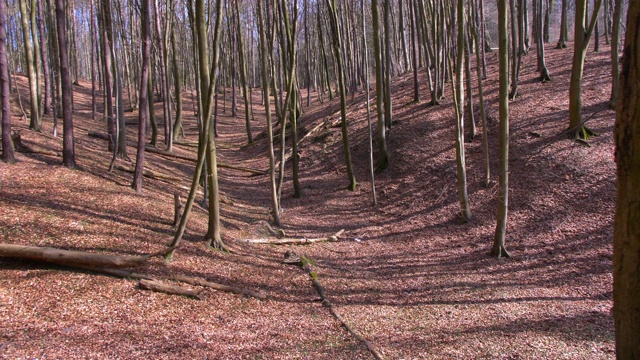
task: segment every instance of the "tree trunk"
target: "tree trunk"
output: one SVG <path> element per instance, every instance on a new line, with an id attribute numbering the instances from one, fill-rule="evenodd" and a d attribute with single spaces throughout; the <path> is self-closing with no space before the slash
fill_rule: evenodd
<path id="1" fill-rule="evenodd" d="M 456 116 L 456 140 L 455 138 L 456 154 L 457 182 L 458 186 L 458 196 L 460 207 L 460 214 L 465 223 L 471 219 L 471 214 L 468 197 L 467 187 L 464 140 L 464 85 L 463 76 L 464 55 L 465 49 L 464 45 L 465 37 L 465 13 L 464 0 L 458 0 L 457 5 L 457 47 L 455 76 L 454 93 L 454 101 Z"/>
<path id="2" fill-rule="evenodd" d="M 76 168 L 75 157 L 71 98 L 72 86 L 70 77 L 68 53 L 66 35 L 66 18 L 63 0 L 56 0 L 56 15 L 57 23 L 58 41 L 60 56 L 60 68 L 62 88 L 61 87 L 62 97 L 63 127 L 63 165 L 69 168 Z"/>
<path id="3" fill-rule="evenodd" d="M 46 43 L 44 20 L 44 14 L 42 9 L 43 1 L 37 1 L 37 14 L 38 12 L 37 23 L 38 31 L 40 35 L 40 50 L 42 67 L 43 71 L 44 85 L 44 95 L 42 105 L 42 112 L 44 115 L 48 115 L 50 110 L 49 104 L 51 99 L 50 72 Z"/>
<path id="4" fill-rule="evenodd" d="M 19 0 L 20 4 L 21 21 L 24 43 L 25 55 L 27 66 L 29 82 L 30 98 L 30 123 L 29 128 L 38 132 L 41 132 L 41 122 L 39 106 L 38 91 L 38 86 L 36 70 L 36 60 L 33 53 L 33 44 L 31 36 L 31 29 L 29 25 L 29 14 L 27 13 L 26 0 Z"/>
<path id="5" fill-rule="evenodd" d="M 351 191 L 355 191 L 357 184 L 352 162 L 348 134 L 348 121 L 346 111 L 347 109 L 346 98 L 345 73 L 342 58 L 342 43 L 340 29 L 338 25 L 338 18 L 335 0 L 326 0 L 327 7 L 329 11 L 330 24 L 332 29 L 333 46 L 336 62 L 336 72 L 339 87 L 341 108 L 341 117 L 342 121 L 341 125 L 343 145 L 343 151 L 345 159 L 345 163 L 347 170 L 347 175 L 349 183 L 347 189 Z"/>
<path id="6" fill-rule="evenodd" d="M 176 102 L 176 119 L 174 124 L 173 133 L 173 140 L 176 141 L 179 137 L 182 130 L 182 110 L 183 106 L 182 101 L 182 87 L 181 72 L 179 67 L 178 56 L 178 49 L 176 43 L 176 35 L 175 35 L 177 23 L 172 26 L 170 33 L 171 44 L 172 48 L 172 58 L 173 72 Z M 174 19 L 175 22 L 175 16 Z"/>
<path id="7" fill-rule="evenodd" d="M 6 5 L 4 1 L 0 1 L 0 96 L 2 124 L 2 161 L 9 163 L 14 163 L 14 155 L 11 140 L 11 117 L 9 79 L 8 65 L 7 60 L 7 48 L 6 19 L 7 18 Z"/>
<path id="8" fill-rule="evenodd" d="M 616 156 L 618 180 L 616 210 L 614 230 L 613 286 L 616 353 L 617 359 L 640 359 L 640 183 L 640 54 L 640 1 L 630 1 L 627 20 L 626 37 L 622 67 L 623 76 L 620 83 L 620 95 L 617 106 L 616 139 Z"/>
<path id="9" fill-rule="evenodd" d="M 586 140 L 595 134 L 583 124 L 582 117 L 582 99 L 581 97 L 583 72 L 586 53 L 591 35 L 593 32 L 598 13 L 602 0 L 597 0 L 589 26 L 585 29 L 585 21 L 587 0 L 576 0 L 574 47 L 569 98 L 569 136 L 575 138 L 580 138 Z"/>
<path id="10" fill-rule="evenodd" d="M 115 125 L 115 120 L 113 112 L 113 100 L 112 61 L 112 53 L 111 49 L 113 42 L 112 43 L 111 26 L 111 19 L 110 0 L 101 0 L 102 7 L 101 11 L 102 21 L 99 22 L 101 26 L 102 53 L 103 57 L 104 76 L 105 110 L 108 126 L 107 126 L 110 139 L 108 143 L 108 150 L 112 153 L 117 145 L 115 141 L 117 135 Z"/>
<path id="11" fill-rule="evenodd" d="M 612 24 L 611 47 L 612 85 L 610 99 L 610 100 L 614 106 L 619 94 L 620 72 L 619 46 L 620 40 L 620 29 L 622 13 L 622 4 L 623 0 L 614 0 L 614 10 Z"/>
<path id="12" fill-rule="evenodd" d="M 568 0 L 562 0 L 561 19 L 560 30 L 560 34 L 559 39 L 556 46 L 556 49 L 563 49 L 567 47 L 566 43 L 567 39 L 568 31 L 568 24 L 567 26 L 568 18 Z M 614 0 L 617 1 L 619 0 Z"/>
<path id="13" fill-rule="evenodd" d="M 216 0 L 216 19 L 213 36 L 213 61 L 208 69 L 209 61 L 207 47 L 207 35 L 203 0 L 195 0 L 195 12 L 192 7 L 192 0 L 188 3 L 190 18 L 194 18 L 195 29 L 198 52 L 198 61 L 200 79 L 198 84 L 202 95 L 207 94 L 207 97 L 202 100 L 203 105 L 202 130 L 199 140 L 198 156 L 189 194 L 184 211 L 170 247 L 178 246 L 183 236 L 196 195 L 199 182 L 206 159 L 207 165 L 209 200 L 209 227 L 207 235 L 210 245 L 222 250 L 227 250 L 220 236 L 220 223 L 219 200 L 217 173 L 217 164 L 215 148 L 215 139 L 211 130 L 211 123 L 217 76 L 217 70 L 219 58 L 219 45 L 221 22 L 221 6 L 222 0 Z M 166 254 L 165 259 L 169 262 L 174 254 L 173 250 Z"/>
<path id="14" fill-rule="evenodd" d="M 507 0 L 498 0 L 498 7 L 499 63 L 499 113 L 500 119 L 499 142 L 499 168 L 498 209 L 497 222 L 491 254 L 499 258 L 503 256 L 510 257 L 505 246 L 505 241 L 508 207 L 508 171 L 509 149 L 509 77 L 508 78 L 509 59 L 507 27 Z"/>
<path id="15" fill-rule="evenodd" d="M 377 167 L 378 171 L 385 169 L 389 164 L 389 158 L 386 141 L 386 132 L 384 106 L 384 79 L 382 57 L 382 46 L 380 36 L 380 21 L 378 5 L 378 0 L 372 0 L 371 4 L 372 10 L 373 35 L 376 81 L 376 101 L 377 123 L 377 133 L 378 155 Z"/>
<path id="16" fill-rule="evenodd" d="M 245 58 L 245 51 L 242 33 L 240 15 L 238 1 L 234 1 L 238 42 L 238 52 L 239 58 L 240 74 L 243 90 L 243 97 L 245 109 L 245 125 L 248 141 L 249 144 L 253 143 L 250 120 L 251 116 L 251 108 L 250 95 L 247 76 L 247 68 Z"/>
<path id="17" fill-rule="evenodd" d="M 275 226 L 281 226 L 280 219 L 280 206 L 278 200 L 276 184 L 275 163 L 275 159 L 273 145 L 273 128 L 270 105 L 270 84 L 266 69 L 270 69 L 267 60 L 267 48 L 265 30 L 265 23 L 262 8 L 262 0 L 258 0 L 257 4 L 260 39 L 259 43 L 260 47 L 261 68 L 263 99 L 265 109 L 267 124 L 269 168 L 270 179 L 269 183 L 271 196 L 271 213 Z"/>
<path id="18" fill-rule="evenodd" d="M 139 107 L 138 124 L 138 145 L 135 169 L 132 186 L 135 191 L 139 193 L 142 192 L 142 186 L 144 170 L 144 156 L 146 141 L 146 125 L 148 121 L 149 108 L 148 103 L 149 102 L 147 89 L 150 63 L 151 39 L 151 30 L 150 19 L 149 0 L 142 0 L 141 9 L 141 19 L 142 65 L 140 79 Z"/>

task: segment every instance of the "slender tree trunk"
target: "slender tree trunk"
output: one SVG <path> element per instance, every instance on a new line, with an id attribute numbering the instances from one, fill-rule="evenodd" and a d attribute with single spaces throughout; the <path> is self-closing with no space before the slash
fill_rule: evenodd
<path id="1" fill-rule="evenodd" d="M 338 19 L 335 0 L 325 0 L 330 13 L 329 15 L 333 36 L 333 46 L 336 62 L 336 73 L 338 81 L 340 95 L 341 109 L 343 149 L 345 160 L 345 164 L 347 168 L 347 175 L 349 182 L 347 189 L 351 191 L 355 191 L 357 184 L 352 162 L 348 134 L 348 121 L 346 111 L 347 106 L 346 101 L 346 92 L 344 66 L 342 60 L 342 44 L 340 30 L 338 24 Z"/>
<path id="2" fill-rule="evenodd" d="M 640 99 L 640 3 L 630 0 L 629 5 L 626 30 L 626 37 L 622 67 L 623 76 L 620 83 L 620 96 L 617 106 L 616 139 L 616 156 L 618 180 L 616 210 L 614 231 L 613 287 L 616 352 L 617 359 L 640 359 L 640 292 L 640 113 L 638 106 Z"/>
<path id="3" fill-rule="evenodd" d="M 247 134 L 248 144 L 253 143 L 250 120 L 251 116 L 251 106 L 250 95 L 247 76 L 247 67 L 245 59 L 245 51 L 242 33 L 240 15 L 238 1 L 234 1 L 238 41 L 238 52 L 239 58 L 240 74 L 243 90 L 243 97 L 245 108 L 245 126 Z"/>
<path id="4" fill-rule="evenodd" d="M 182 110 L 183 106 L 182 101 L 182 85 L 181 74 L 179 66 L 178 57 L 178 49 L 176 44 L 176 40 L 175 29 L 177 27 L 177 23 L 175 23 L 170 32 L 171 43 L 172 49 L 172 58 L 173 72 L 176 102 L 176 119 L 174 124 L 173 133 L 173 140 L 177 140 L 179 137 L 182 130 Z"/>
<path id="5" fill-rule="evenodd" d="M 362 26 L 362 31 L 364 51 L 364 63 L 365 85 L 366 97 L 367 115 L 367 119 L 369 139 L 369 151 L 370 173 L 371 181 L 372 201 L 373 205 L 377 205 L 377 200 L 375 184 L 375 171 L 373 157 L 373 148 L 372 127 L 371 120 L 370 97 L 370 81 L 368 50 L 366 38 L 367 33 L 366 30 L 366 26 L 364 4 L 365 0 L 361 0 Z M 415 45 L 413 57 L 414 61 L 414 74 L 417 69 L 416 64 Z M 414 42 L 414 31 L 412 31 L 411 41 Z M 414 30 L 413 15 L 412 11 L 412 30 Z M 414 8 L 411 5 L 410 3 L 410 8 Z"/>
<path id="6" fill-rule="evenodd" d="M 511 257 L 505 246 L 505 240 L 508 209 L 508 185 L 509 135 L 509 77 L 507 76 L 509 67 L 509 42 L 507 32 L 507 0 L 498 0 L 498 19 L 499 51 L 499 114 L 500 118 L 499 141 L 499 173 L 498 196 L 498 209 L 497 222 L 491 254 L 498 257 Z"/>
<path id="7" fill-rule="evenodd" d="M 270 173 L 271 207 L 271 213 L 275 226 L 281 226 L 280 219 L 280 206 L 278 200 L 276 185 L 275 160 L 273 145 L 273 128 L 270 105 L 270 88 L 269 81 L 266 69 L 270 68 L 267 62 L 268 54 L 267 56 L 268 49 L 266 41 L 264 18 L 262 7 L 262 0 L 258 0 L 257 3 L 260 40 L 260 50 L 263 98 L 265 109 L 267 124 L 269 165 Z"/>
<path id="8" fill-rule="evenodd" d="M 139 105 L 138 126 L 138 146 L 136 159 L 136 163 L 132 186 L 135 191 L 139 193 L 142 192 L 143 175 L 144 167 L 144 158 L 146 138 L 146 125 L 148 121 L 149 108 L 148 105 L 148 93 L 147 89 L 150 63 L 151 35 L 150 37 L 151 30 L 150 19 L 149 0 L 142 0 L 141 9 L 141 18 L 142 64 L 140 80 Z"/>
<path id="9" fill-rule="evenodd" d="M 105 113 L 107 118 L 109 141 L 108 150 L 112 152 L 117 145 L 116 142 L 116 129 L 115 120 L 113 112 L 113 100 L 112 61 L 112 53 L 111 49 L 113 42 L 112 43 L 111 26 L 111 19 L 110 0 L 100 0 L 102 5 L 102 9 L 101 13 L 102 17 L 101 25 L 102 29 L 101 31 L 103 60 L 104 73 Z"/>
<path id="10" fill-rule="evenodd" d="M 623 0 L 614 0 L 614 8 L 612 24 L 611 47 L 611 64 L 612 68 L 611 72 L 612 76 L 612 83 L 610 100 L 614 107 L 619 95 L 620 71 L 619 46 L 620 40 L 620 29 L 622 13 L 622 4 Z"/>
<path id="11" fill-rule="evenodd" d="M 416 103 L 420 102 L 420 96 L 418 74 L 419 67 L 418 62 L 418 57 L 419 47 L 416 46 L 416 21 L 414 13 L 414 8 L 413 1 L 417 0 L 408 0 L 409 2 L 410 19 L 411 35 L 410 34 L 412 53 L 411 51 L 413 72 L 414 92 L 414 102 Z M 366 48 L 366 36 L 364 40 L 365 44 L 365 50 Z M 368 72 L 367 75 L 367 87 L 369 83 L 368 80 Z M 363 24 L 365 22 L 363 14 Z M 427 71 L 431 71 L 428 68 Z"/>
<path id="12" fill-rule="evenodd" d="M 378 161 L 376 167 L 379 171 L 385 169 L 389 164 L 389 157 L 386 142 L 386 132 L 384 106 L 384 79 L 382 57 L 382 46 L 380 36 L 380 24 L 378 0 L 372 0 L 371 4 L 372 10 L 373 35 L 376 83 L 376 100 L 377 122 Z"/>
<path id="13" fill-rule="evenodd" d="M 0 1 L 0 96 L 2 123 L 2 160 L 7 163 L 12 163 L 15 161 L 11 139 L 11 122 L 9 76 L 7 57 L 7 45 L 6 20 L 7 16 L 6 5 L 4 1 Z"/>
<path id="14" fill-rule="evenodd" d="M 476 66 L 478 85 L 478 94 L 480 110 L 480 114 L 483 128 L 483 153 L 485 161 L 484 174 L 484 183 L 485 187 L 488 187 L 490 183 L 490 167 L 488 143 L 488 133 L 484 101 L 482 67 L 482 50 L 481 37 L 479 36 L 478 29 L 474 21 L 472 24 L 472 32 L 475 40 Z M 476 11 L 475 4 L 471 6 L 475 13 Z M 473 16 L 475 19 L 477 16 Z"/>
<path id="15" fill-rule="evenodd" d="M 385 43 L 384 48 L 384 77 L 384 94 L 385 98 L 384 100 L 385 122 L 387 128 L 390 129 L 393 123 L 392 114 L 393 110 L 391 94 L 391 84 L 392 68 L 391 53 L 392 49 L 391 42 L 391 0 L 385 0 L 384 7 L 385 5 L 384 14 L 384 23 L 385 35 L 384 39 Z M 384 168 L 377 167 L 379 171 L 383 170 Z"/>
<path id="16" fill-rule="evenodd" d="M 37 19 L 38 33 L 39 31 L 41 61 L 42 65 L 44 82 L 44 94 L 42 106 L 42 112 L 44 115 L 48 115 L 50 111 L 51 88 L 50 83 L 50 71 L 47 52 L 44 21 L 45 17 L 42 9 L 43 1 L 37 1 L 37 12 L 38 14 Z"/>
<path id="17" fill-rule="evenodd" d="M 63 0 L 56 0 L 56 12 L 58 39 L 60 54 L 60 67 L 62 87 L 62 100 L 63 122 L 63 165 L 69 168 L 76 168 L 75 158 L 73 128 L 71 95 L 72 89 L 69 67 L 68 53 L 66 35 L 66 18 Z"/>
<path id="18" fill-rule="evenodd" d="M 457 47 L 455 77 L 454 94 L 454 98 L 456 117 L 456 159 L 458 191 L 458 197 L 460 205 L 460 214 L 465 223 L 471 219 L 471 214 L 468 197 L 467 187 L 464 140 L 464 87 L 463 74 L 464 54 L 465 13 L 464 0 L 457 0 Z"/>
<path id="19" fill-rule="evenodd" d="M 562 0 L 561 20 L 560 29 L 560 34 L 559 39 L 556 46 L 556 49 L 563 49 L 567 47 L 566 43 L 568 34 L 568 6 L 568 0 Z M 614 0 L 617 1 L 619 0 Z"/>
<path id="20" fill-rule="evenodd" d="M 29 82 L 30 98 L 30 123 L 29 128 L 38 132 L 41 132 L 41 122 L 39 106 L 38 91 L 38 87 L 35 58 L 33 52 L 33 42 L 31 36 L 31 29 L 29 25 L 29 14 L 27 13 L 26 0 L 19 0 L 20 4 L 21 21 L 24 43 L 25 55 L 27 66 Z"/>

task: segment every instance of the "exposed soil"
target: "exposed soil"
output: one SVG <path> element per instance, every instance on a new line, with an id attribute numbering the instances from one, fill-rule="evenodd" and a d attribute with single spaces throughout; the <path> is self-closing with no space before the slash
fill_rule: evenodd
<path id="1" fill-rule="evenodd" d="M 589 53 L 585 66 L 584 113 L 590 127 L 600 134 L 586 147 L 566 139 L 571 49 L 545 49 L 552 82 L 538 83 L 534 51 L 524 58 L 519 97 L 511 103 L 510 195 L 507 248 L 514 257 L 498 260 L 488 255 L 493 239 L 497 205 L 497 54 L 488 54 L 488 78 L 485 82 L 492 178 L 489 188 L 483 187 L 482 135 L 466 144 L 469 190 L 473 220 L 464 225 L 458 216 L 452 104 L 449 93 L 442 105 L 429 108 L 426 75 L 421 73 L 422 103 L 412 104 L 413 79 L 409 73 L 394 82 L 394 125 L 389 133 L 390 166 L 376 178 L 378 205 L 372 206 L 369 172 L 365 95 L 359 92 L 351 102 L 349 130 L 359 188 L 349 193 L 339 128 L 323 129 L 303 140 L 300 156 L 303 198 L 293 199 L 289 165 L 284 185 L 282 222 L 288 237 L 321 237 L 346 229 L 339 242 L 300 246 L 248 245 L 241 240 L 267 236 L 259 220 L 270 221 L 268 178 L 220 168 L 220 185 L 226 200 L 222 205 L 223 237 L 234 253 L 228 254 L 208 249 L 203 239 L 207 226 L 207 210 L 196 204 L 184 242 L 169 265 L 156 258 L 136 271 L 160 277 L 172 274 L 199 276 L 212 281 L 265 292 L 270 298 L 265 301 L 229 293 L 206 291 L 202 301 L 141 290 L 136 281 L 0 257 L 0 356 L 6 358 L 260 358 L 349 359 L 372 358 L 364 345 L 346 331 L 321 303 L 308 275 L 298 267 L 282 264 L 284 252 L 291 249 L 314 260 L 316 272 L 337 312 L 388 359 L 464 359 L 471 358 L 602 359 L 614 357 L 611 268 L 615 181 L 613 134 L 615 113 L 606 107 L 610 92 L 609 52 Z M 106 172 L 110 158 L 105 141 L 88 137 L 88 131 L 106 131 L 102 119 L 91 121 L 90 82 L 83 81 L 76 91 L 74 119 L 78 170 L 63 169 L 60 156 L 16 153 L 16 165 L 0 164 L 0 242 L 124 254 L 150 253 L 162 250 L 173 238 L 173 192 L 186 196 L 194 164 L 147 153 L 145 165 L 151 170 L 180 177 L 180 183 L 144 179 L 144 194 L 136 194 L 129 186 L 133 175 L 118 170 Z M 219 161 L 259 169 L 267 169 L 265 126 L 258 88 L 253 92 L 256 117 L 252 123 L 257 143 L 247 146 L 240 95 L 237 119 L 231 117 L 229 107 L 219 118 Z M 13 121 L 25 144 L 61 153 L 61 138 L 52 138 L 52 118 L 46 116 L 42 134 L 29 131 L 16 106 Z M 335 101 L 319 104 L 316 98 L 301 120 L 301 135 L 327 120 L 338 120 L 339 104 Z M 190 96 L 185 96 L 186 140 L 195 141 L 198 135 Z M 194 148 L 176 144 L 176 153 L 193 155 Z M 26 82 L 21 78 L 21 95 L 28 110 Z M 137 126 L 128 126 L 128 137 L 135 142 Z M 134 123 L 138 114 L 130 112 L 126 119 Z M 156 114 L 161 121 L 162 106 L 156 103 Z M 129 147 L 130 158 L 135 159 L 135 148 Z"/>

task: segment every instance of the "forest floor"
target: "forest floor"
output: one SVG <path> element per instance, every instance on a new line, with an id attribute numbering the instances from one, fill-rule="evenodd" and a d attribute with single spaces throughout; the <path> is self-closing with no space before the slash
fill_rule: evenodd
<path id="1" fill-rule="evenodd" d="M 287 249 L 309 256 L 336 312 L 388 359 L 609 359 L 614 357 L 614 326 L 612 316 L 612 242 L 615 193 L 614 112 L 606 107 L 610 89 L 610 58 L 608 47 L 600 53 L 589 52 L 585 65 L 583 95 L 584 117 L 600 135 L 590 140 L 591 148 L 566 139 L 571 49 L 556 50 L 549 46 L 546 53 L 552 82 L 538 83 L 534 49 L 524 58 L 518 98 L 511 102 L 510 198 L 507 243 L 512 259 L 490 257 L 497 209 L 497 169 L 498 97 L 497 53 L 488 53 L 488 78 L 485 82 L 492 180 L 488 188 L 483 185 L 482 135 L 466 144 L 469 194 L 473 219 L 465 225 L 458 216 L 454 138 L 454 122 L 449 83 L 442 106 L 429 107 L 426 74 L 420 73 L 422 103 L 412 103 L 413 82 L 411 73 L 395 79 L 393 91 L 395 123 L 387 135 L 392 164 L 375 178 L 379 204 L 372 206 L 365 94 L 360 92 L 349 103 L 349 129 L 358 188 L 348 192 L 339 127 L 326 127 L 302 140 L 300 155 L 302 198 L 293 198 L 289 162 L 282 195 L 282 227 L 290 237 L 323 237 L 345 229 L 338 242 L 301 246 L 249 245 L 242 240 L 267 236 L 260 221 L 270 221 L 268 176 L 256 176 L 230 169 L 221 169 L 223 239 L 233 251 L 232 255 L 207 248 L 203 239 L 207 228 L 207 209 L 195 204 L 185 239 L 170 264 L 154 258 L 135 271 L 161 277 L 180 273 L 266 293 L 268 301 L 225 292 L 207 291 L 201 300 L 140 290 L 136 281 L 16 259 L 0 258 L 0 358 L 58 358 L 367 359 L 373 356 L 360 341 L 346 331 L 321 303 L 308 275 L 298 267 L 281 263 Z M 91 83 L 83 80 L 76 90 L 74 121 L 78 170 L 61 167 L 61 156 L 17 153 L 15 165 L 0 163 L 0 242 L 122 254 L 152 253 L 163 249 L 173 240 L 173 193 L 178 190 L 185 199 L 194 163 L 147 153 L 146 168 L 181 178 L 178 182 L 145 179 L 142 195 L 130 189 L 132 174 L 118 170 L 107 172 L 110 159 L 105 140 L 88 137 L 88 131 L 107 131 L 102 119 L 91 121 Z M 219 134 L 219 161 L 260 169 L 268 169 L 264 114 L 257 88 L 254 94 L 255 118 L 252 123 L 256 143 L 247 147 L 241 99 L 236 119 L 220 99 Z M 31 132 L 15 107 L 13 125 L 25 144 L 61 154 L 61 137 L 52 137 L 52 118 L 46 116 L 42 133 Z M 321 123 L 339 120 L 338 100 L 321 104 L 316 99 L 300 120 L 301 137 Z M 196 141 L 197 135 L 191 96 L 186 96 L 184 110 L 187 141 Z M 177 154 L 194 156 L 194 147 L 175 145 Z M 28 110 L 26 81 L 20 80 L 23 105 Z M 137 125 L 127 127 L 130 145 L 136 141 Z M 126 119 L 135 124 L 137 113 L 129 112 Z M 161 121 L 162 105 L 156 102 L 156 115 Z M 129 156 L 135 160 L 135 147 L 129 146 Z M 133 167 L 133 163 L 119 159 L 117 163 Z M 476 118 L 481 130 L 476 97 Z"/>

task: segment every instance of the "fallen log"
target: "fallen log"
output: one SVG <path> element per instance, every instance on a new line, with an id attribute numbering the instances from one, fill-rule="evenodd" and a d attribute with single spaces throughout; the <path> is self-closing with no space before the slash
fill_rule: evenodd
<path id="1" fill-rule="evenodd" d="M 269 238 L 259 239 L 250 239 L 244 241 L 252 244 L 260 244 L 283 245 L 304 245 L 322 242 L 334 242 L 338 241 L 339 236 L 344 232 L 344 228 L 333 235 L 327 237 L 315 238 L 287 238 L 273 239 Z"/>
<path id="2" fill-rule="evenodd" d="M 82 266 L 119 268 L 136 267 L 153 257 L 165 254 L 166 250 L 161 253 L 137 256 L 93 253 L 78 251 L 65 250 L 49 247 L 41 247 L 21 245 L 5 244 L 0 244 L 0 256 L 32 260 L 45 262 L 74 267 Z"/>
<path id="3" fill-rule="evenodd" d="M 182 286 L 164 283 L 156 280 L 152 280 L 142 279 L 139 283 L 140 288 L 147 290 L 169 294 L 186 296 L 200 300 L 202 299 L 200 292 L 193 289 L 187 288 Z"/>
<path id="4" fill-rule="evenodd" d="M 182 275 L 176 275 L 170 278 L 173 280 L 183 282 L 192 285 L 207 287 L 215 290 L 234 293 L 237 294 L 241 294 L 257 298 L 263 300 L 267 299 L 266 294 L 245 289 L 230 286 L 212 282 L 206 280 L 201 278 L 193 277 Z"/>
<path id="5" fill-rule="evenodd" d="M 181 179 L 177 177 L 175 177 L 168 175 L 159 173 L 149 170 L 144 170 L 143 175 L 150 178 L 159 180 L 163 180 L 175 182 L 179 182 Z M 136 169 L 120 165 L 116 165 L 115 168 L 122 171 L 130 173 L 134 173 Z"/>

